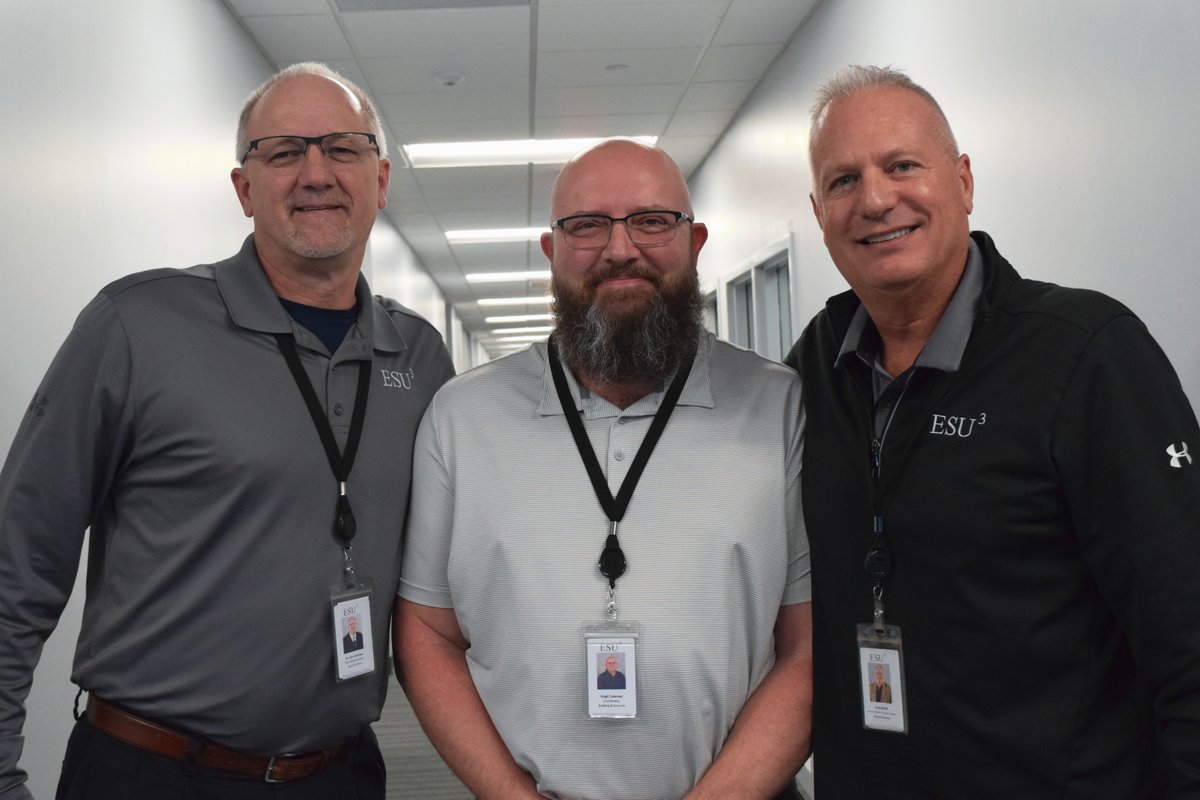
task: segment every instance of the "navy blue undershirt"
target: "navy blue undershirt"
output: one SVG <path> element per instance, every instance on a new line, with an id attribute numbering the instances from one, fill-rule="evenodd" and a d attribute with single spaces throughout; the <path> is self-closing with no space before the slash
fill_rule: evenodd
<path id="1" fill-rule="evenodd" d="M 358 303 L 348 309 L 332 309 L 313 307 L 280 298 L 280 302 L 293 320 L 315 335 L 327 348 L 330 354 L 335 352 L 358 317 Z"/>

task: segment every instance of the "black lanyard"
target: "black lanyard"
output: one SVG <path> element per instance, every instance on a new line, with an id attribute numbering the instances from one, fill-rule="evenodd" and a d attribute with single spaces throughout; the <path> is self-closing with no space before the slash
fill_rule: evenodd
<path id="1" fill-rule="evenodd" d="M 301 363 L 293 335 L 278 333 L 275 337 L 304 400 L 323 445 L 334 476 L 340 488 L 335 507 L 334 534 L 347 549 L 356 532 L 356 524 L 346 491 L 346 482 L 352 468 L 361 436 L 365 414 L 371 368 L 371 361 L 360 362 L 359 376 L 349 433 L 344 452 L 339 452 L 332 429 Z"/>
<path id="2" fill-rule="evenodd" d="M 548 342 L 547 353 L 555 386 L 562 409 L 598 500 L 612 525 L 599 561 L 599 570 L 609 581 L 610 589 L 626 570 L 626 561 L 616 534 L 617 523 L 621 521 L 646 465 L 676 405 L 690 371 L 694 355 L 691 351 L 686 354 L 656 413 L 615 498 L 611 494 L 608 484 L 574 404 L 553 339 Z"/>

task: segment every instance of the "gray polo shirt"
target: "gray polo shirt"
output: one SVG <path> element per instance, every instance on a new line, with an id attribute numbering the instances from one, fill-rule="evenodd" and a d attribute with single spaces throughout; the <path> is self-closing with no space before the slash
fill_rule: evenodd
<path id="1" fill-rule="evenodd" d="M 411 449 L 419 419 L 433 393 L 453 372 L 439 334 L 423 319 L 358 283 L 359 318 L 334 354 L 287 315 L 265 278 L 250 237 L 236 257 L 217 264 L 136 274 L 107 286 L 84 311 L 56 357 L 23 420 L 0 479 L 0 787 L 13 783 L 26 695 L 41 643 L 53 627 L 73 584 L 85 531 L 91 523 L 88 590 L 72 679 L 98 695 L 151 719 L 251 753 L 276 754 L 322 749 L 347 738 L 378 717 L 385 692 L 389 620 L 399 568 L 402 522 L 407 510 Z M 349 429 L 361 361 L 373 360 L 365 427 L 348 486 L 359 528 L 352 548 L 359 573 L 375 582 L 372 610 L 376 673 L 343 683 L 336 682 L 330 588 L 340 577 L 344 555 L 331 530 L 337 488 L 317 431 L 273 337 L 275 333 L 295 333 L 300 357 L 341 447 Z"/>
<path id="2" fill-rule="evenodd" d="M 640 622 L 643 632 L 638 648 L 638 718 L 629 721 L 595 720 L 587 716 L 583 624 L 603 617 L 608 584 L 595 567 L 609 527 L 569 432 L 547 365 L 545 342 L 466 373 L 437 393 L 422 424 L 414 457 L 414 490 L 400 595 L 419 604 L 453 608 L 470 646 L 466 657 L 475 684 L 508 749 L 549 798 L 678 798 L 689 790 L 713 761 L 744 703 L 774 662 L 773 628 L 779 607 L 810 600 L 808 549 L 800 508 L 799 473 L 803 426 L 799 378 L 788 368 L 705 335 L 678 404 L 632 497 L 619 537 L 630 566 L 616 586 L 621 619 Z M 568 373 L 571 391 L 611 490 L 615 495 L 663 397 L 657 392 L 622 410 L 581 388 Z"/>

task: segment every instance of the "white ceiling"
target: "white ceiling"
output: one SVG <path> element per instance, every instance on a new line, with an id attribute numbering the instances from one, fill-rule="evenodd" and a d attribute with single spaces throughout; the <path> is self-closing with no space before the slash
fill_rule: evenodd
<path id="1" fill-rule="evenodd" d="M 541 295 L 546 283 L 466 283 L 465 273 L 547 268 L 537 244 L 447 244 L 443 233 L 452 229 L 543 226 L 549 221 L 549 190 L 559 166 L 481 167 L 412 170 L 406 167 L 400 145 L 427 142 L 654 134 L 687 175 L 697 168 L 765 72 L 819 0 L 339 0 L 223 0 L 277 68 L 308 59 L 325 62 L 369 91 L 385 120 L 394 168 L 386 213 L 417 254 L 467 327 L 480 335 L 489 330 L 475 301 L 484 297 Z M 545 312 L 545 304 L 489 310 L 491 315 Z M 465 76 L 457 85 L 444 86 L 434 75 L 453 71 Z"/>

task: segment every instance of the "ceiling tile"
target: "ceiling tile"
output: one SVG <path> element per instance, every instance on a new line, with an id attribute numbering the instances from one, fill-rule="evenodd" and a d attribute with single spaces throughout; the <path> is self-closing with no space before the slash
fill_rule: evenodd
<path id="1" fill-rule="evenodd" d="M 326 0 L 229 0 L 230 5 L 241 16 L 314 14 L 329 13 L 329 7 Z"/>
<path id="2" fill-rule="evenodd" d="M 616 2 L 582 5 L 556 5 L 539 7 L 538 22 L 538 52 L 659 48 L 702 47 L 708 45 L 726 8 L 727 2 L 694 2 L 648 2 L 635 4 Z"/>
<path id="3" fill-rule="evenodd" d="M 539 88 L 535 103 L 536 117 L 667 113 L 674 112 L 682 96 L 687 84 L 673 84 L 630 86 L 601 86 L 566 88 Z"/>
<path id="4" fill-rule="evenodd" d="M 523 91 L 481 92 L 470 91 L 399 94 L 381 94 L 375 98 L 386 117 L 407 123 L 418 122 L 459 122 L 475 120 L 498 119 L 522 120 L 528 117 L 528 95 Z"/>
<path id="5" fill-rule="evenodd" d="M 655 49 L 622 50 L 556 51 L 539 53 L 537 64 L 537 86 L 542 87 L 683 83 L 690 79 L 703 50 L 699 48 L 657 48 Z M 611 65 L 625 65 L 620 69 L 607 69 Z"/>
<path id="6" fill-rule="evenodd" d="M 781 43 L 751 45 L 735 45 L 709 48 L 705 53 L 692 80 L 699 81 L 758 80 L 782 49 Z"/>
<path id="7" fill-rule="evenodd" d="M 734 114 L 734 110 L 722 111 L 681 112 L 674 116 L 664 135 L 668 137 L 679 136 L 718 136 L 724 131 Z"/>
<path id="8" fill-rule="evenodd" d="M 449 8 L 461 9 L 470 7 L 529 6 L 531 0 L 333 0 L 343 12 L 386 10 L 409 10 L 416 9 Z"/>
<path id="9" fill-rule="evenodd" d="M 475 52 L 461 53 L 417 54 L 394 58 L 362 59 L 362 68 L 373 91 L 381 94 L 443 91 L 447 92 L 511 90 L 527 91 L 529 82 L 529 57 L 527 52 L 515 49 L 499 54 L 486 54 Z M 460 82 L 452 86 L 447 86 L 435 76 L 445 72 L 458 73 L 462 76 Z"/>
<path id="10" fill-rule="evenodd" d="M 471 140 L 476 141 L 487 141 L 531 138 L 527 116 L 520 117 L 471 120 L 468 126 L 457 120 L 445 120 L 428 122 L 406 123 L 402 113 L 404 96 L 398 96 L 396 109 L 389 116 L 401 120 L 400 124 L 391 125 L 394 142 L 406 144 Z"/>
<path id="11" fill-rule="evenodd" d="M 529 11 L 528 7 L 506 7 L 502 8 L 417 10 L 346 13 L 340 16 L 359 58 L 411 57 L 420 54 L 453 56 L 469 52 L 498 55 L 513 50 L 528 53 L 530 32 Z"/>
<path id="12" fill-rule="evenodd" d="M 819 0 L 733 0 L 712 42 L 713 46 L 771 43 L 784 43 L 789 41 L 797 28 Z"/>
<path id="13" fill-rule="evenodd" d="M 755 85 L 755 81 L 732 81 L 726 82 L 693 83 L 689 85 L 678 107 L 680 112 L 707 111 L 736 111 L 742 104 Z"/>
<path id="14" fill-rule="evenodd" d="M 270 16 L 249 17 L 244 19 L 247 26 L 272 59 L 278 63 L 286 64 L 308 60 L 353 59 L 353 54 L 333 16 L 329 14 L 319 15 Z"/>
<path id="15" fill-rule="evenodd" d="M 658 136 L 664 131 L 671 118 L 669 112 L 660 114 L 623 114 L 586 116 L 540 117 L 535 118 L 535 137 L 540 138 L 581 138 L 623 136 Z"/>

